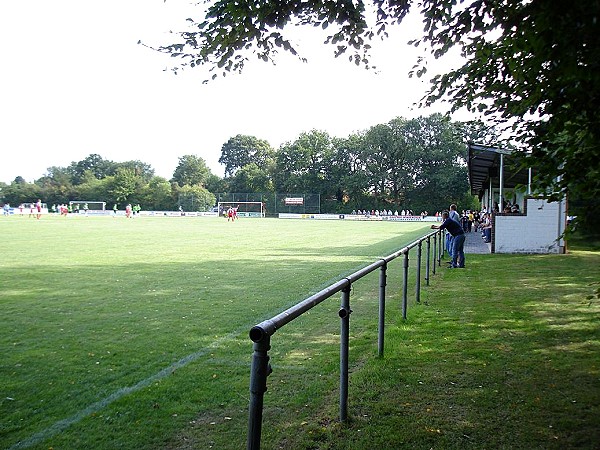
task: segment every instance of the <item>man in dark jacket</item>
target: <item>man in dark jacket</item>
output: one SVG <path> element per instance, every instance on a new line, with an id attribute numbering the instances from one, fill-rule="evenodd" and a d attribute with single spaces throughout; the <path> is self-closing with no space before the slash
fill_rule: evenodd
<path id="1" fill-rule="evenodd" d="M 456 221 L 450 218 L 447 210 L 442 213 L 443 224 L 439 225 L 431 225 L 431 229 L 445 229 L 452 235 L 452 248 L 450 252 L 452 257 L 452 268 L 465 268 L 464 244 L 466 236 L 460 224 Z"/>

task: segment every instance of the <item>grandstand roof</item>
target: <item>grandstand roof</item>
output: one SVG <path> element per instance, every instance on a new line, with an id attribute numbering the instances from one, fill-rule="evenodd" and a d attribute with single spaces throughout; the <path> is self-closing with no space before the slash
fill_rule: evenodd
<path id="1" fill-rule="evenodd" d="M 490 179 L 493 188 L 498 188 L 500 184 L 500 165 L 501 155 L 509 155 L 513 152 L 508 149 L 501 148 L 472 143 L 468 144 L 468 163 L 469 181 L 471 189 L 471 193 L 481 198 L 484 192 L 490 185 Z M 504 188 L 513 188 L 519 185 L 527 185 L 529 180 L 529 175 L 528 170 L 517 166 L 510 158 L 504 158 L 503 165 L 503 184 Z"/>

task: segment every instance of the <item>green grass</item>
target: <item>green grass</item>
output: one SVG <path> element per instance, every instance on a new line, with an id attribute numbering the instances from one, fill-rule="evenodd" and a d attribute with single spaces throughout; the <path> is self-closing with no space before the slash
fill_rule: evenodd
<path id="1" fill-rule="evenodd" d="M 388 223 L 311 222 L 252 219 L 230 224 L 216 218 L 142 218 L 134 220 L 72 216 L 67 219 L 48 216 L 39 221 L 14 216 L 0 223 L 4 238 L 0 271 L 2 284 L 0 344 L 4 350 L 0 371 L 0 443 L 9 448 L 21 441 L 31 448 L 161 448 L 176 440 L 177 434 L 196 421 L 215 422 L 214 433 L 202 432 L 220 448 L 243 448 L 246 431 L 251 343 L 246 334 L 252 325 L 276 314 L 344 275 L 405 245 L 423 232 L 423 226 Z M 314 325 L 310 319 L 299 319 L 295 334 L 302 326 L 319 330 L 326 322 L 336 334 L 336 320 L 321 317 Z M 329 308 L 335 313 L 339 302 L 331 301 Z M 216 423 L 225 419 L 223 431 Z M 321 352 L 317 341 L 313 350 Z"/>
<path id="2" fill-rule="evenodd" d="M 479 449 L 519 449 L 600 448 L 600 295 L 600 255 L 596 252 L 579 251 L 568 255 L 468 255 L 468 269 L 464 271 L 443 271 L 423 294 L 423 304 L 411 307 L 405 323 L 396 312 L 387 329 L 385 358 L 372 358 L 373 340 L 355 339 L 354 361 L 350 383 L 351 421 L 343 425 L 335 422 L 336 408 L 327 406 L 303 425 L 293 424 L 287 432 L 292 439 L 272 436 L 292 448 L 347 449 L 375 448 L 446 449 L 470 448 Z M 271 444 L 265 448 L 279 448 Z"/>
<path id="3" fill-rule="evenodd" d="M 232 224 L 214 218 L 180 219 L 46 218 L 38 221 L 14 217 L 0 222 L 4 242 L 0 267 L 2 317 L 0 321 L 0 447 L 52 449 L 234 449 L 245 448 L 248 413 L 249 369 L 252 347 L 247 333 L 251 326 L 278 313 L 348 273 L 399 248 L 426 231 L 421 225 L 251 219 Z M 377 359 L 377 272 L 352 285 L 349 421 L 338 423 L 339 343 L 338 295 L 274 333 L 270 355 L 273 369 L 265 396 L 262 442 L 263 449 L 393 449 L 600 448 L 600 298 L 600 253 L 579 248 L 569 255 L 468 255 L 466 271 L 440 268 L 428 287 L 421 288 L 422 304 L 414 304 L 414 278 L 410 279 L 408 321 L 400 317 L 402 261 L 389 264 L 385 357 Z"/>

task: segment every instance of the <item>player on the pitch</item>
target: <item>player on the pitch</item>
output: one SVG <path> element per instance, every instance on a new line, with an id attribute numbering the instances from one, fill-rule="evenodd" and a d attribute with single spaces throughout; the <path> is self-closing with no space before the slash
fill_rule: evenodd
<path id="1" fill-rule="evenodd" d="M 229 207 L 226 214 L 228 222 L 230 221 L 234 222 L 237 218 L 237 210 L 239 207 L 240 206 L 236 207 Z"/>

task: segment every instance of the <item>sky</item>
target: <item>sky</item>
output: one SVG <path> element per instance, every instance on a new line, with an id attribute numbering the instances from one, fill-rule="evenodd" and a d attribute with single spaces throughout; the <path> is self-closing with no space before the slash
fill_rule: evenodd
<path id="1" fill-rule="evenodd" d="M 181 156 L 192 154 L 202 157 L 215 175 L 223 176 L 224 167 L 218 163 L 222 145 L 235 135 L 244 134 L 267 140 L 274 148 L 294 140 L 303 132 L 314 129 L 327 131 L 331 136 L 344 137 L 399 116 L 409 118 L 445 110 L 444 104 L 425 111 L 414 106 L 427 90 L 429 77 L 409 79 L 408 73 L 423 50 L 406 45 L 407 40 L 421 36 L 422 25 L 414 18 L 391 30 L 391 37 L 384 42 L 375 41 L 371 61 L 379 70 L 369 71 L 349 63 L 347 57 L 333 58 L 334 47 L 321 45 L 322 38 L 310 29 L 293 29 L 294 42 L 309 62 L 304 64 L 291 55 L 280 54 L 276 65 L 252 60 L 242 74 L 233 74 L 206 84 L 207 68 L 187 69 L 177 75 L 167 69 L 175 60 L 139 44 L 138 40 L 157 47 L 175 42 L 169 31 L 184 30 L 189 16 L 201 20 L 198 8 L 185 0 L 20 0 L 0 2 L 0 181 L 9 183 L 19 175 L 30 182 L 44 175 L 51 166 L 65 167 L 94 153 L 116 162 L 139 160 L 151 165 L 157 175 L 170 179 Z M 456 58 L 443 61 L 430 61 L 430 74 L 456 64 Z"/>

